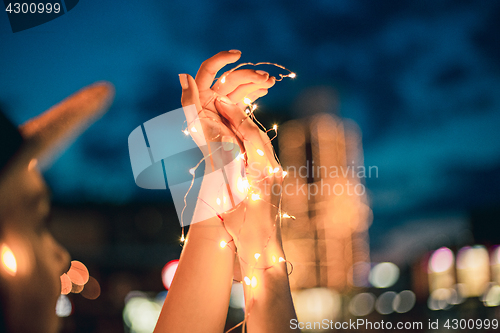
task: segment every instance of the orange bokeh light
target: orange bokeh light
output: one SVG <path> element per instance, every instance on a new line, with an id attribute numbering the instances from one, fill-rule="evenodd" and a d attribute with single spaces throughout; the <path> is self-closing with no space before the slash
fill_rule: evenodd
<path id="1" fill-rule="evenodd" d="M 9 247 L 5 244 L 2 244 L 1 249 L 1 255 L 2 265 L 3 267 L 10 275 L 15 276 L 17 272 L 17 262 L 15 257 L 13 253 Z"/>

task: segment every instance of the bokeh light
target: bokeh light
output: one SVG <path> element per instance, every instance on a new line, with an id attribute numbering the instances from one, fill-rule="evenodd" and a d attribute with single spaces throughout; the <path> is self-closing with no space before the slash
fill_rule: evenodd
<path id="1" fill-rule="evenodd" d="M 84 285 L 86 284 L 89 278 L 89 273 L 87 267 L 82 263 L 78 261 L 74 260 L 71 264 L 70 268 L 67 274 L 70 279 L 72 283 L 79 285 Z"/>
<path id="2" fill-rule="evenodd" d="M 73 310 L 72 304 L 68 296 L 64 295 L 60 295 L 57 301 L 55 310 L 58 317 L 66 317 L 70 316 Z"/>
<path id="3" fill-rule="evenodd" d="M 3 267 L 10 275 L 15 276 L 17 272 L 17 262 L 15 257 L 13 253 L 10 248 L 6 244 L 2 244 L 1 249 L 1 255 L 2 265 Z"/>
<path id="4" fill-rule="evenodd" d="M 485 294 L 483 298 L 483 304 L 487 307 L 495 307 L 500 305 L 500 286 L 496 284 L 492 284 Z"/>
<path id="5" fill-rule="evenodd" d="M 405 313 L 411 310 L 414 306 L 416 301 L 416 297 L 414 293 L 409 290 L 405 290 L 396 295 L 396 296 L 393 301 L 393 308 L 395 312 L 400 313 Z"/>
<path id="6" fill-rule="evenodd" d="M 440 288 L 433 291 L 428 300 L 428 305 L 429 309 L 434 310 L 446 310 L 450 309 L 453 305 L 454 298 L 456 297 L 456 291 L 451 288 Z"/>
<path id="7" fill-rule="evenodd" d="M 325 288 L 310 288 L 292 292 L 293 299 L 297 315 L 299 321 L 308 322 L 320 321 L 324 319 L 335 320 L 340 312 L 341 306 L 341 299 L 339 294 L 333 290 Z"/>
<path id="8" fill-rule="evenodd" d="M 383 315 L 386 315 L 391 313 L 394 311 L 393 307 L 393 303 L 395 298 L 397 294 L 391 290 L 380 295 L 376 301 L 375 306 L 376 311 Z"/>
<path id="9" fill-rule="evenodd" d="M 172 260 L 165 265 L 162 270 L 162 280 L 164 287 L 168 290 L 170 287 L 172 282 L 179 263 L 179 260 Z"/>
<path id="10" fill-rule="evenodd" d="M 436 273 L 440 273 L 444 272 L 448 270 L 452 267 L 454 258 L 453 252 L 449 248 L 443 247 L 434 252 L 431 257 L 429 263 L 429 271 Z"/>
<path id="11" fill-rule="evenodd" d="M 66 273 L 65 273 L 60 276 L 61 284 L 61 294 L 66 295 L 70 293 L 72 289 L 72 283 L 69 277 Z"/>
<path id="12" fill-rule="evenodd" d="M 375 296 L 370 293 L 361 293 L 354 296 L 351 300 L 349 304 L 349 311 L 352 315 L 357 316 L 365 316 L 369 314 L 373 311 L 375 302 Z"/>
<path id="13" fill-rule="evenodd" d="M 461 292 L 464 297 L 478 297 L 482 295 L 487 287 L 490 280 L 490 276 L 489 265 L 490 261 L 488 252 L 484 246 L 478 245 L 471 247 L 465 247 L 460 250 L 457 255 L 457 281 L 463 285 Z"/>
<path id="14" fill-rule="evenodd" d="M 145 296 L 140 296 L 136 296 L 128 297 L 123 312 L 123 319 L 126 325 L 129 329 L 131 333 L 148 333 L 153 332 L 155 326 L 161 310 L 161 305 Z"/>
<path id="15" fill-rule="evenodd" d="M 85 285 L 83 289 L 80 294 L 84 297 L 91 300 L 95 299 L 99 297 L 101 293 L 101 288 L 99 283 L 94 277 L 90 276 L 88 281 Z"/>
<path id="16" fill-rule="evenodd" d="M 372 269 L 369 276 L 369 281 L 374 287 L 379 288 L 387 288 L 395 284 L 399 277 L 399 268 L 394 264 L 389 262 L 386 262 L 375 265 Z"/>

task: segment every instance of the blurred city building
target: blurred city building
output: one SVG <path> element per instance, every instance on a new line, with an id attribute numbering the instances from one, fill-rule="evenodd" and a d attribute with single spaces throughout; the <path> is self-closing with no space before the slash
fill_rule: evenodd
<path id="1" fill-rule="evenodd" d="M 289 277 L 292 289 L 323 287 L 331 288 L 340 293 L 348 292 L 355 285 L 363 286 L 368 277 L 370 257 L 368 231 L 372 218 L 363 181 L 368 172 L 363 164 L 363 154 L 360 129 L 354 122 L 336 117 L 336 93 L 330 89 L 321 88 L 307 91 L 299 98 L 298 107 L 313 115 L 303 119 L 289 121 L 280 127 L 279 143 L 280 159 L 284 169 L 287 173 L 283 188 L 283 210 L 296 217 L 296 219 L 284 219 L 282 228 L 285 252 L 289 261 L 293 264 L 293 274 Z"/>

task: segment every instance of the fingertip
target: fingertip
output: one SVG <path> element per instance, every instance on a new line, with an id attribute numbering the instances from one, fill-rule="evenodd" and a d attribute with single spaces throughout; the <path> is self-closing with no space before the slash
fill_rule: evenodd
<path id="1" fill-rule="evenodd" d="M 183 90 L 189 89 L 189 84 L 187 76 L 187 74 L 179 74 L 179 79 L 181 86 Z"/>

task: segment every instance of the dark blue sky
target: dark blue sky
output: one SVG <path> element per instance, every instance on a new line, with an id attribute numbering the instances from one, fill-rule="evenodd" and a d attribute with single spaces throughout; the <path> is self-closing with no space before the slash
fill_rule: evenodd
<path id="1" fill-rule="evenodd" d="M 415 217 L 437 214 L 465 214 L 472 209 L 500 203 L 500 20 L 500 3 L 496 1 L 370 1 L 366 0 L 272 1 L 261 4 L 255 1 L 112 1 L 81 0 L 74 9 L 51 22 L 16 34 L 11 33 L 6 14 L 0 14 L 0 107 L 19 123 L 39 113 L 83 86 L 98 80 L 109 80 L 115 84 L 117 93 L 112 109 L 66 152 L 47 174 L 56 200 L 100 201 L 121 203 L 144 198 L 164 200 L 167 194 L 138 189 L 133 180 L 128 154 L 127 136 L 136 126 L 155 116 L 180 106 L 180 90 L 177 74 L 187 72 L 194 75 L 201 61 L 221 50 L 240 49 L 243 53 L 242 61 L 271 61 L 284 65 L 297 73 L 297 80 L 279 83 L 259 104 L 274 118 L 291 118 L 294 102 L 303 90 L 317 86 L 328 86 L 338 91 L 341 115 L 355 120 L 362 129 L 366 165 L 379 167 L 379 178 L 366 180 L 375 216 L 371 233 L 375 240 L 390 228 Z"/>

